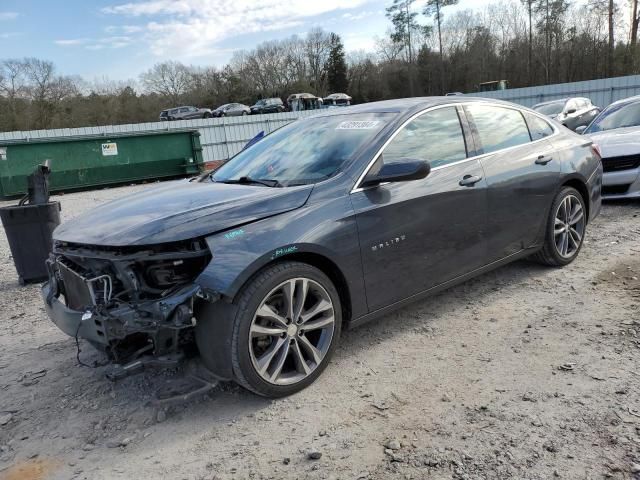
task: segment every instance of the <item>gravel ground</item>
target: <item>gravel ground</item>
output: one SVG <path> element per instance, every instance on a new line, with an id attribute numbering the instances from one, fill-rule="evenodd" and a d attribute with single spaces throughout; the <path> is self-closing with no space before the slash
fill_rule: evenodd
<path id="1" fill-rule="evenodd" d="M 4 234 L 0 239 L 0 476 L 1 480 L 149 478 L 186 479 L 449 479 L 640 478 L 640 217 L 640 203 L 605 204 L 601 216 L 589 227 L 587 241 L 577 261 L 563 269 L 546 268 L 527 262 L 517 262 L 345 334 L 330 366 L 313 386 L 290 398 L 274 401 L 259 398 L 231 384 L 220 384 L 212 391 L 187 403 L 159 409 L 150 400 L 184 379 L 184 369 L 152 371 L 114 383 L 104 379 L 104 367 L 90 368 L 77 365 L 75 343 L 47 320 L 37 286 L 19 287 Z M 96 205 L 146 187 L 135 186 L 59 196 L 66 220 Z M 89 363 L 103 360 L 89 345 L 81 343 L 83 360 Z"/>

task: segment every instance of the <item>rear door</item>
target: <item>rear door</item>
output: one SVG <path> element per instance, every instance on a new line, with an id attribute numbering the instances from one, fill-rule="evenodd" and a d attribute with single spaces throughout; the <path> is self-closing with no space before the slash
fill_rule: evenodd
<path id="1" fill-rule="evenodd" d="M 482 153 L 481 160 L 488 184 L 488 244 L 490 260 L 494 261 L 511 255 L 533 245 L 538 238 L 547 218 L 549 208 L 560 178 L 560 164 L 553 145 L 546 139 L 554 133 L 554 129 L 549 122 L 534 114 L 513 108 L 479 103 L 465 106 L 478 145 Z"/>
<path id="2" fill-rule="evenodd" d="M 189 107 L 188 116 L 187 118 L 191 119 L 200 118 L 202 115 L 197 107 Z"/>
<path id="3" fill-rule="evenodd" d="M 425 179 L 412 181 L 383 184 L 373 188 L 356 188 L 350 196 L 356 213 L 367 298 L 369 309 L 373 311 L 411 296 L 482 266 L 485 262 L 487 245 L 485 239 L 487 199 L 487 185 L 481 164 L 477 159 L 467 158 L 475 155 L 474 147 L 466 144 L 471 140 L 470 134 L 465 138 L 462 127 L 467 125 L 462 111 L 451 105 L 425 112 L 401 128 L 381 153 L 369 171 L 374 172 L 386 163 L 397 163 L 409 159 L 428 160 L 433 170 Z"/>

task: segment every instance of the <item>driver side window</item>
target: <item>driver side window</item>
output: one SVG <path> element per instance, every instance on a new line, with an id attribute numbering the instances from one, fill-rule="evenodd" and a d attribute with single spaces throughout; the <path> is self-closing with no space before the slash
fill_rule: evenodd
<path id="1" fill-rule="evenodd" d="M 427 112 L 416 118 L 404 127 L 387 146 L 382 154 L 384 164 L 395 163 L 408 159 L 428 161 L 433 168 L 449 164 L 467 158 L 467 153 L 463 133 L 458 114 L 455 107 L 444 107 Z"/>

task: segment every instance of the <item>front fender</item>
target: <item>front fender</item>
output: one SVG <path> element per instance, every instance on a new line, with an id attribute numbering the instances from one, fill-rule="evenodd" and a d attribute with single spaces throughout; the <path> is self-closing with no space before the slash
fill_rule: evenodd
<path id="1" fill-rule="evenodd" d="M 196 280 L 203 289 L 217 293 L 228 299 L 233 299 L 250 277 L 270 263 L 284 259 L 293 254 L 314 254 L 327 258 L 338 267 L 345 279 L 352 301 L 351 309 L 355 316 L 366 313 L 366 303 L 357 228 L 351 204 L 347 197 L 340 197 L 313 204 L 308 204 L 298 209 L 209 236 L 205 239 L 212 253 L 212 260 Z"/>

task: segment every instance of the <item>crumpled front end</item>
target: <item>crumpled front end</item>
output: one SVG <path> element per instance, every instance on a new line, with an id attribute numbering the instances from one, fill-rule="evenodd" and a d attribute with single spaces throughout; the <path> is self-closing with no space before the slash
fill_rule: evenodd
<path id="1" fill-rule="evenodd" d="M 102 247 L 56 242 L 48 262 L 49 280 L 42 288 L 47 314 L 60 329 L 70 336 L 85 339 L 108 354 L 114 362 L 120 363 L 146 355 L 159 356 L 181 352 L 184 347 L 192 342 L 194 319 L 194 305 L 197 299 L 209 297 L 194 281 L 211 260 L 212 256 L 205 242 L 200 239 L 146 247 Z"/>

